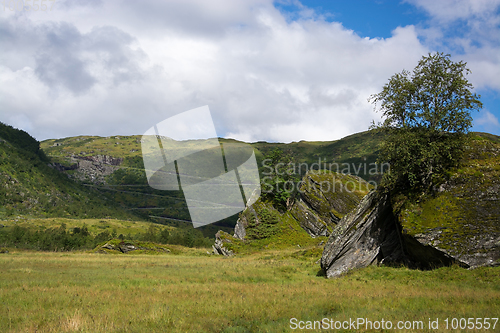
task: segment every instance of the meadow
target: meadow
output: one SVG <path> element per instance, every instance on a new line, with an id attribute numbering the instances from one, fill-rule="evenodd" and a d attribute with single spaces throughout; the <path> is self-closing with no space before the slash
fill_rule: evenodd
<path id="1" fill-rule="evenodd" d="M 35 252 L 14 250 L 0 254 L 0 332 L 292 332 L 290 318 L 305 321 L 319 321 L 326 318 L 341 322 L 363 318 L 373 321 L 423 321 L 424 329 L 406 331 L 429 332 L 428 321 L 439 318 L 440 331 L 461 331 L 444 329 L 444 320 L 455 318 L 498 318 L 500 314 L 500 267 L 466 270 L 459 267 L 449 267 L 428 271 L 410 270 L 406 268 L 372 267 L 352 272 L 341 278 L 329 280 L 319 275 L 318 257 L 301 256 L 305 248 L 263 252 L 226 258 L 207 254 L 207 249 L 178 248 L 170 254 L 148 255 L 109 255 L 86 252 Z M 500 331 L 499 323 L 488 331 Z M 355 331 L 367 331 L 362 327 Z"/>

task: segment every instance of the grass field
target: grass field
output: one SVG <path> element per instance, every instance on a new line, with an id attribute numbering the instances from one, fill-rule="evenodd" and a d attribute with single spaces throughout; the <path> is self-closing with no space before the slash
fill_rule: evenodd
<path id="1" fill-rule="evenodd" d="M 443 268 L 431 271 L 415 271 L 404 268 L 372 267 L 350 273 L 342 278 L 329 280 L 317 275 L 319 267 L 315 262 L 318 258 L 301 258 L 297 249 L 265 252 L 258 254 L 226 258 L 206 254 L 206 250 L 186 249 L 175 255 L 102 255 L 79 252 L 61 253 L 15 252 L 0 255 L 0 332 L 290 332 L 290 318 L 313 321 L 325 318 L 340 320 L 366 318 L 372 321 L 424 321 L 424 330 L 406 330 L 422 332 L 428 331 L 428 320 L 439 318 L 440 331 L 444 331 L 444 319 L 449 318 L 494 318 L 500 316 L 500 268 L 482 268 L 470 271 L 455 267 Z M 496 328 L 488 331 L 500 331 L 498 322 Z"/>
<path id="2" fill-rule="evenodd" d="M 58 218 L 36 218 L 20 217 L 16 219 L 8 219 L 0 220 L 0 223 L 6 226 L 10 226 L 17 225 L 23 227 L 44 229 L 53 228 L 57 228 L 64 224 L 68 230 L 77 227 L 82 228 L 83 226 L 87 227 L 89 232 L 95 235 L 106 230 L 111 233 L 114 229 L 117 234 L 130 235 L 135 236 L 136 234 L 146 232 L 151 224 L 151 222 L 139 221 L 131 221 L 107 218 L 97 219 L 80 219 Z M 154 225 L 160 228 L 174 229 L 170 226 Z"/>

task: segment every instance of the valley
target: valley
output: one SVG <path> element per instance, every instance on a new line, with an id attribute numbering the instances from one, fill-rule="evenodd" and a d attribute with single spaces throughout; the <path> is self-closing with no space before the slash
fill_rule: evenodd
<path id="1" fill-rule="evenodd" d="M 295 166 L 307 166 L 294 176 L 296 194 L 278 204 L 267 194 L 242 212 L 218 223 L 194 229 L 181 191 L 160 191 L 149 188 L 143 169 L 139 136 L 77 137 L 37 142 L 26 133 L 2 124 L 0 135 L 0 201 L 0 313 L 0 331 L 75 332 L 252 332 L 256 331 L 290 332 L 293 318 L 304 323 L 324 320 L 348 321 L 353 318 L 426 323 L 422 332 L 431 332 L 428 319 L 465 318 L 497 318 L 500 308 L 499 252 L 500 242 L 499 191 L 500 137 L 476 132 L 461 167 L 453 170 L 434 196 L 424 196 L 415 201 L 395 196 L 387 207 L 402 226 L 388 231 L 399 233 L 407 259 L 391 262 L 379 243 L 384 241 L 365 224 L 369 215 L 376 227 L 378 215 L 365 196 L 375 189 L 382 175 L 362 166 L 376 162 L 383 134 L 365 131 L 334 142 L 252 143 L 260 168 L 261 176 L 266 176 L 266 161 L 277 149 L 292 159 Z M 365 265 L 351 267 L 337 276 L 330 260 L 337 255 L 336 263 L 352 262 L 352 252 L 360 259 L 358 238 L 373 245 Z M 352 170 L 351 174 L 339 173 L 324 167 L 333 164 Z"/>

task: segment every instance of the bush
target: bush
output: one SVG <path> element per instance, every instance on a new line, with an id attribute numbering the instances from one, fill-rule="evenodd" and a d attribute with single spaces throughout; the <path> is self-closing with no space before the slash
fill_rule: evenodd
<path id="1" fill-rule="evenodd" d="M 252 239 L 258 239 L 267 238 L 275 234 L 279 231 L 278 222 L 280 221 L 279 214 L 277 211 L 266 208 L 262 208 L 258 213 L 259 217 L 259 221 L 257 222 L 256 216 L 252 214 L 250 218 L 249 223 L 247 230 L 247 238 Z"/>

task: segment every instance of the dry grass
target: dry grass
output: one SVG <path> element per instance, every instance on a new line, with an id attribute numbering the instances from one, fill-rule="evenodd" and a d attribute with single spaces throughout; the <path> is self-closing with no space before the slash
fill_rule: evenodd
<path id="1" fill-rule="evenodd" d="M 429 318 L 471 317 L 475 318 L 498 317 L 500 308 L 500 293 L 499 268 L 485 268 L 469 271 L 454 267 L 424 272 L 400 268 L 372 267 L 352 273 L 340 279 L 330 280 L 317 276 L 317 258 L 301 259 L 294 258 L 297 250 L 276 251 L 227 259 L 203 254 L 207 250 L 190 250 L 189 254 L 149 256 L 120 256 L 79 253 L 53 253 L 17 252 L 0 255 L 0 332 L 289 332 L 291 317 L 306 320 L 320 320 L 324 318 L 345 319 L 363 317 L 373 320 L 423 320 L 426 324 Z"/>
<path id="2" fill-rule="evenodd" d="M 55 218 L 32 218 L 23 216 L 11 219 L 5 219 L 0 221 L 4 226 L 12 226 L 17 225 L 22 227 L 47 229 L 50 228 L 57 228 L 61 226 L 61 224 L 65 224 L 67 229 L 70 230 L 76 227 L 82 228 L 81 227 L 86 226 L 91 234 L 96 235 L 101 232 L 106 231 L 110 233 L 114 230 L 119 234 L 134 236 L 139 233 L 145 233 L 151 224 L 151 222 L 139 221 L 133 221 L 107 218 L 95 219 L 76 219 L 53 217 Z M 175 229 L 173 227 L 169 226 L 155 225 L 161 228 Z"/>

